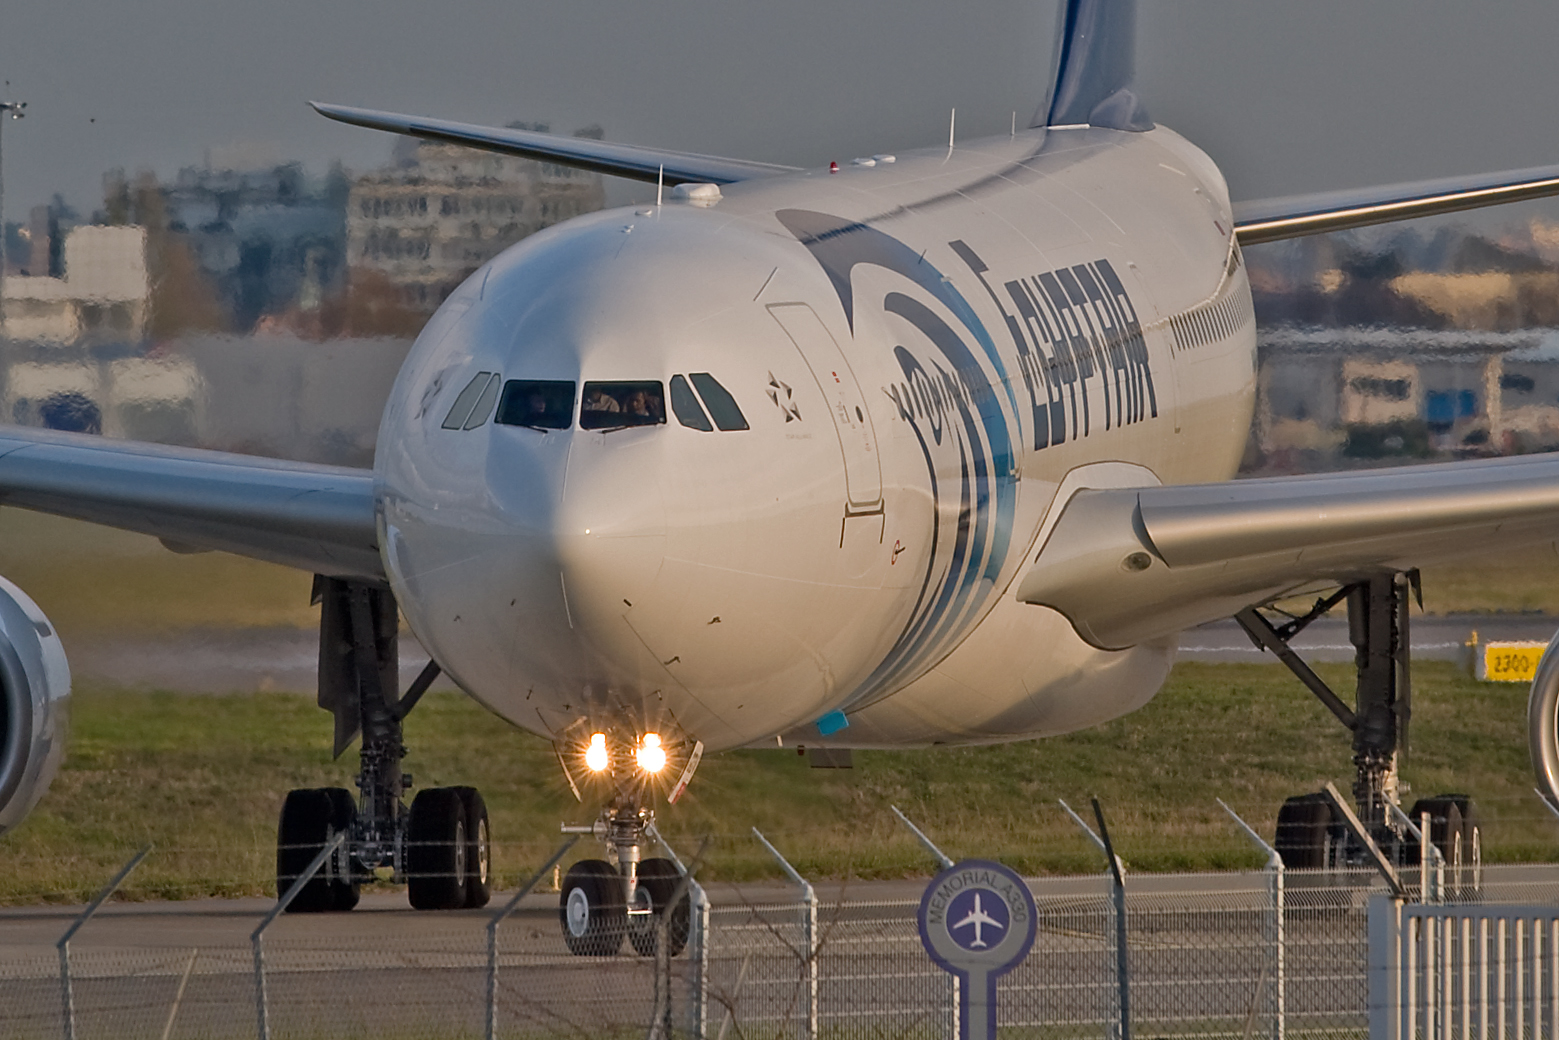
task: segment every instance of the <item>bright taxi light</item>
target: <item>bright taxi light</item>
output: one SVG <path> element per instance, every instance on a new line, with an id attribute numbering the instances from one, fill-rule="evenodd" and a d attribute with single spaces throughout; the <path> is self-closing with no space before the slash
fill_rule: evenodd
<path id="1" fill-rule="evenodd" d="M 636 751 L 636 760 L 641 769 L 648 773 L 657 773 L 665 767 L 667 760 L 667 756 L 662 744 L 660 736 L 655 733 L 648 733 L 643 736 L 639 747 Z"/>
<path id="2" fill-rule="evenodd" d="M 590 741 L 585 753 L 585 764 L 591 771 L 599 773 L 606 770 L 610 764 L 610 758 L 606 743 L 605 733 L 596 733 L 591 736 Z"/>

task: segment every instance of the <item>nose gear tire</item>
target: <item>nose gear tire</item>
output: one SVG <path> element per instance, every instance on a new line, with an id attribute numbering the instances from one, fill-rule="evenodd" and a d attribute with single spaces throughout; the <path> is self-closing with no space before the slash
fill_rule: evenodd
<path id="1" fill-rule="evenodd" d="M 690 930 L 690 893 L 685 892 L 668 921 L 666 910 L 680 882 L 681 875 L 673 862 L 664 858 L 649 858 L 639 862 L 637 875 L 638 891 L 646 897 L 653 914 L 634 916 L 628 919 L 628 936 L 633 947 L 641 956 L 650 957 L 655 955 L 663 922 L 666 922 L 667 946 L 669 956 L 675 956 L 684 950 Z"/>
<path id="2" fill-rule="evenodd" d="M 612 865 L 602 860 L 581 860 L 570 867 L 564 878 L 560 893 L 560 918 L 565 943 L 573 955 L 604 957 L 616 954 L 621 945 L 626 921 L 622 878 Z"/>

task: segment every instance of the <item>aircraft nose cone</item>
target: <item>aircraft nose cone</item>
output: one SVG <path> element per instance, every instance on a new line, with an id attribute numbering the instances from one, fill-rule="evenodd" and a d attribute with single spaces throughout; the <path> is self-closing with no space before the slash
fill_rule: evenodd
<path id="1" fill-rule="evenodd" d="M 643 651 L 636 641 L 618 648 L 621 639 L 632 639 L 630 625 L 623 622 L 635 603 L 646 601 L 662 565 L 666 536 L 666 507 L 661 473 L 662 431 L 653 429 L 577 434 L 570 460 L 568 478 L 556 520 L 556 545 L 572 623 L 609 659 L 635 658 Z"/>
<path id="2" fill-rule="evenodd" d="M 559 690 L 632 691 L 649 659 L 625 618 L 648 595 L 662 564 L 665 539 L 665 507 L 660 478 L 660 429 L 577 432 L 541 433 L 527 429 L 505 430 L 513 441 L 489 458 L 488 490 L 508 539 L 493 574 L 506 590 L 499 603 L 514 676 L 537 679 Z"/>

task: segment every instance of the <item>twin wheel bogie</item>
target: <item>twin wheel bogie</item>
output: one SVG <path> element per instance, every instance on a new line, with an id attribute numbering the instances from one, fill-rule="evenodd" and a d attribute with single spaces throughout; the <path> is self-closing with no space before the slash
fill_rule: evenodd
<path id="1" fill-rule="evenodd" d="M 645 957 L 655 956 L 664 934 L 668 956 L 677 956 L 686 945 L 691 925 L 690 895 L 681 883 L 681 873 L 671 859 L 649 858 L 638 861 L 631 896 L 623 873 L 606 860 L 584 859 L 570 867 L 561 883 L 559 913 L 565 942 L 571 953 L 580 956 L 612 957 L 619 951 L 625 934 L 636 953 Z"/>
<path id="2" fill-rule="evenodd" d="M 361 886 L 376 879 L 374 868 L 389 866 L 396 880 L 405 880 L 410 903 L 416 909 L 439 910 L 485 907 L 491 896 L 491 852 L 488 813 L 479 791 L 468 786 L 422 790 L 398 821 L 395 840 L 385 849 L 381 843 L 364 840 L 363 827 L 353 795 L 344 788 L 299 789 L 289 792 L 282 810 L 278 832 L 277 867 L 278 896 L 286 892 L 314 859 L 340 833 L 348 837 L 304 885 L 287 909 L 296 912 L 347 911 L 357 905 Z"/>
<path id="3" fill-rule="evenodd" d="M 1287 869 L 1328 870 L 1367 866 L 1367 856 L 1333 806 L 1326 792 L 1288 798 L 1279 812 L 1274 845 Z M 1428 816 L 1428 839 L 1444 869 L 1444 899 L 1462 902 L 1477 900 L 1482 888 L 1482 828 L 1474 801 L 1465 794 L 1448 794 L 1417 800 L 1405 815 L 1422 832 L 1423 817 Z M 1388 860 L 1398 871 L 1411 871 L 1423 863 L 1424 852 L 1417 837 L 1403 828 L 1378 827 L 1372 836 Z"/>

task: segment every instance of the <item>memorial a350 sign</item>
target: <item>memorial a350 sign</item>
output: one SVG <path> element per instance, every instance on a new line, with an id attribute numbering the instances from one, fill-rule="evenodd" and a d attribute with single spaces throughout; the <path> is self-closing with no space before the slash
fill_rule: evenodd
<path id="1" fill-rule="evenodd" d="M 918 918 L 921 940 L 934 962 L 958 978 L 960 992 L 958 1034 L 961 1040 L 995 1040 L 997 1024 L 997 979 L 1019 965 L 1030 951 L 1037 929 L 1037 909 L 1027 885 L 1019 875 L 998 863 L 968 859 L 949 868 L 932 880 L 921 901 Z"/>

